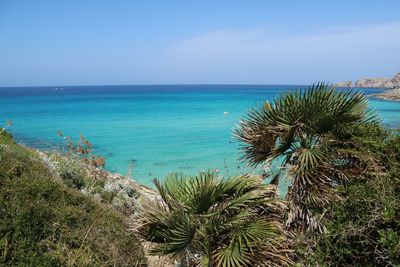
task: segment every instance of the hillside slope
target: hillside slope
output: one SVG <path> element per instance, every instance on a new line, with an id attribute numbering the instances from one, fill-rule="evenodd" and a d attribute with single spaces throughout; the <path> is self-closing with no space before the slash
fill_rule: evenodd
<path id="1" fill-rule="evenodd" d="M 0 265 L 27 266 L 129 266 L 146 265 L 142 246 L 137 237 L 127 230 L 129 226 L 127 218 L 107 205 L 101 203 L 69 186 L 52 171 L 35 150 L 31 150 L 16 144 L 8 133 L 1 133 L 0 138 Z"/>

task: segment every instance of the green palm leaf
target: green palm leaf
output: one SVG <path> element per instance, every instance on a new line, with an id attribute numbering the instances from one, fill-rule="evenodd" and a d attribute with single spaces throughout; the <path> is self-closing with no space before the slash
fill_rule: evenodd
<path id="1" fill-rule="evenodd" d="M 337 90 L 324 83 L 318 83 L 306 88 L 285 92 L 272 101 L 251 110 L 233 131 L 234 136 L 241 142 L 242 155 L 241 159 L 251 166 L 256 166 L 260 164 L 270 164 L 275 160 L 282 161 L 283 170 L 281 173 L 287 176 L 292 183 L 287 196 L 294 222 L 296 218 L 305 225 L 309 225 L 308 220 L 313 216 L 311 210 L 322 210 L 326 199 L 330 199 L 333 186 L 346 180 L 339 169 L 345 165 L 336 162 L 343 162 L 347 165 L 351 160 L 351 156 L 340 155 L 346 140 L 352 139 L 352 128 L 378 123 L 379 119 L 373 111 L 368 110 L 368 99 L 360 92 L 351 90 L 343 91 Z M 277 177 L 272 181 L 277 182 L 281 180 Z M 321 224 L 315 228 L 322 229 Z M 319 186 L 322 190 L 316 190 Z M 321 223 L 317 220 L 315 224 Z"/>
<path id="2" fill-rule="evenodd" d="M 161 197 L 161 202 L 157 205 L 149 204 L 142 216 L 143 226 L 140 231 L 143 237 L 155 244 L 150 253 L 161 255 L 172 254 L 178 259 L 185 261 L 189 258 L 195 262 L 185 262 L 189 264 L 208 266 L 251 266 L 263 264 L 267 261 L 282 262 L 283 267 L 289 260 L 286 235 L 282 224 L 277 220 L 285 209 L 283 202 L 270 197 L 274 196 L 275 188 L 262 183 L 262 179 L 256 176 L 246 175 L 224 178 L 219 177 L 214 173 L 209 172 L 199 174 L 193 177 L 175 174 L 167 177 L 162 183 L 156 180 L 156 185 Z M 179 257 L 184 253 L 197 256 L 195 257 Z M 264 255 L 275 255 L 268 259 Z"/>

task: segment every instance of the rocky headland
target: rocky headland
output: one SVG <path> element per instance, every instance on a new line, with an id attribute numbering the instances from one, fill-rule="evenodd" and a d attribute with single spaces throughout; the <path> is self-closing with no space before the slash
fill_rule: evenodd
<path id="1" fill-rule="evenodd" d="M 385 99 L 385 100 L 400 101 L 400 88 L 396 88 L 398 89 L 387 90 L 381 93 L 375 94 L 370 97 Z"/>
<path id="2" fill-rule="evenodd" d="M 337 87 L 362 88 L 376 88 L 383 89 L 384 91 L 381 93 L 370 95 L 374 98 L 379 98 L 387 100 L 400 101 L 400 73 L 396 73 L 393 77 L 389 78 L 364 78 L 356 80 L 355 82 L 351 81 L 344 81 L 333 84 Z M 386 89 L 392 89 L 390 90 L 385 90 Z"/>
<path id="3" fill-rule="evenodd" d="M 376 88 L 389 89 L 400 88 L 400 73 L 396 73 L 393 77 L 389 78 L 382 77 L 376 78 L 364 78 L 356 80 L 355 82 L 351 81 L 345 81 L 339 82 L 334 84 L 334 86 L 339 87 L 348 87 L 369 88 Z"/>

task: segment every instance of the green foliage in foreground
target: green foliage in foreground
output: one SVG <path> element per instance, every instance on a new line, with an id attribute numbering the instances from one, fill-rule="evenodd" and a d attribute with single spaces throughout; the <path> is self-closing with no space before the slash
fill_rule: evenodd
<path id="1" fill-rule="evenodd" d="M 281 176 L 285 175 L 291 182 L 287 196 L 289 207 L 287 225 L 296 229 L 321 232 L 325 231 L 324 218 L 326 203 L 338 200 L 332 185 L 344 183 L 348 180 L 344 170 L 352 165 L 351 155 L 344 152 L 342 147 L 353 141 L 348 133 L 351 129 L 360 125 L 368 125 L 376 121 L 375 116 L 367 112 L 368 100 L 362 93 L 350 91 L 341 92 L 325 84 L 321 83 L 303 89 L 284 93 L 272 102 L 265 102 L 262 107 L 251 110 L 236 129 L 234 133 L 243 146 L 243 158 L 251 165 L 268 164 L 277 159 L 283 159 Z M 276 176 L 276 183 L 280 180 Z"/>
<path id="2" fill-rule="evenodd" d="M 77 191 L 66 186 L 52 175 L 42 161 L 38 159 L 36 152 L 14 144 L 10 136 L 3 132 L 0 136 L 0 265 L 27 266 L 134 266 L 144 260 L 142 247 L 137 238 L 127 231 L 128 226 L 124 219 L 112 210 L 102 206 Z"/>
<path id="3" fill-rule="evenodd" d="M 223 180 L 214 173 L 201 173 L 194 177 L 189 177 L 177 174 L 167 177 L 163 183 L 156 180 L 155 183 L 163 201 L 158 205 L 149 206 L 143 217 L 144 225 L 142 231 L 145 238 L 156 244 L 152 251 L 155 254 L 173 254 L 189 265 L 212 266 L 286 266 L 291 263 L 289 256 L 292 252 L 287 249 L 288 243 L 283 226 L 280 222 L 281 214 L 286 209 L 282 202 L 273 198 L 275 194 L 275 187 L 263 184 L 260 177 L 250 176 L 238 176 Z"/>
<path id="4" fill-rule="evenodd" d="M 269 164 L 276 159 L 283 159 L 283 174 L 272 179 L 273 183 L 279 182 L 279 177 L 286 176 L 291 182 L 287 197 L 289 208 L 287 224 L 292 229 L 309 231 L 296 231 L 296 250 L 306 266 L 400 266 L 400 140 L 399 133 L 384 129 L 378 122 L 374 114 L 368 113 L 368 99 L 361 93 L 350 91 L 341 92 L 324 84 L 318 84 L 305 89 L 284 93 L 271 103 L 267 102 L 261 107 L 252 110 L 242 121 L 234 133 L 243 145 L 243 157 L 250 165 Z"/>
<path id="5" fill-rule="evenodd" d="M 327 233 L 317 236 L 316 250 L 310 259 L 312 267 L 318 263 L 327 266 L 400 266 L 400 132 L 393 132 L 384 129 L 379 126 L 356 128 L 353 133 L 360 142 L 357 150 L 370 159 L 368 165 L 375 164 L 375 172 L 367 171 L 361 174 L 352 176 L 347 185 L 340 187 L 340 192 L 344 198 L 342 202 L 332 204 L 329 212 L 331 216 Z"/>

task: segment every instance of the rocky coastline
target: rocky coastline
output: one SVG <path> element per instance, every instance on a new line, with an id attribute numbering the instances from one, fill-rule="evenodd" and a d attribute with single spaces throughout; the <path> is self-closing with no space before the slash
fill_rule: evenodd
<path id="1" fill-rule="evenodd" d="M 356 80 L 355 82 L 351 81 L 344 81 L 333 84 L 336 87 L 359 88 L 373 88 L 382 89 L 383 91 L 382 93 L 374 94 L 369 97 L 378 98 L 386 100 L 396 101 L 400 101 L 400 73 L 396 73 L 393 77 L 389 78 L 364 78 Z"/>
<path id="2" fill-rule="evenodd" d="M 397 89 L 387 90 L 381 93 L 375 94 L 374 94 L 370 97 L 377 98 L 378 98 L 386 100 L 396 101 L 400 101 L 400 88 L 395 88 Z"/>
<path id="3" fill-rule="evenodd" d="M 74 159 L 65 156 L 55 151 L 43 151 L 37 150 L 38 155 L 54 174 L 61 179 L 66 179 L 63 177 L 79 176 L 83 176 L 89 179 L 90 184 L 76 188 L 82 193 L 92 197 L 100 202 L 104 202 L 104 196 L 114 196 L 106 201 L 117 210 L 124 214 L 132 219 L 136 217 L 143 207 L 143 202 L 159 202 L 159 196 L 155 191 L 146 186 L 142 185 L 130 178 L 117 173 L 112 173 L 83 162 L 78 159 Z M 93 186 L 94 184 L 102 186 Z M 67 169 L 68 173 L 64 173 Z"/>
<path id="4" fill-rule="evenodd" d="M 334 86 L 339 87 L 346 87 L 367 88 L 372 88 L 391 89 L 400 88 L 400 72 L 391 77 L 391 78 L 382 77 L 378 78 L 364 78 L 356 80 L 355 82 L 351 81 L 344 81 L 333 84 Z"/>

